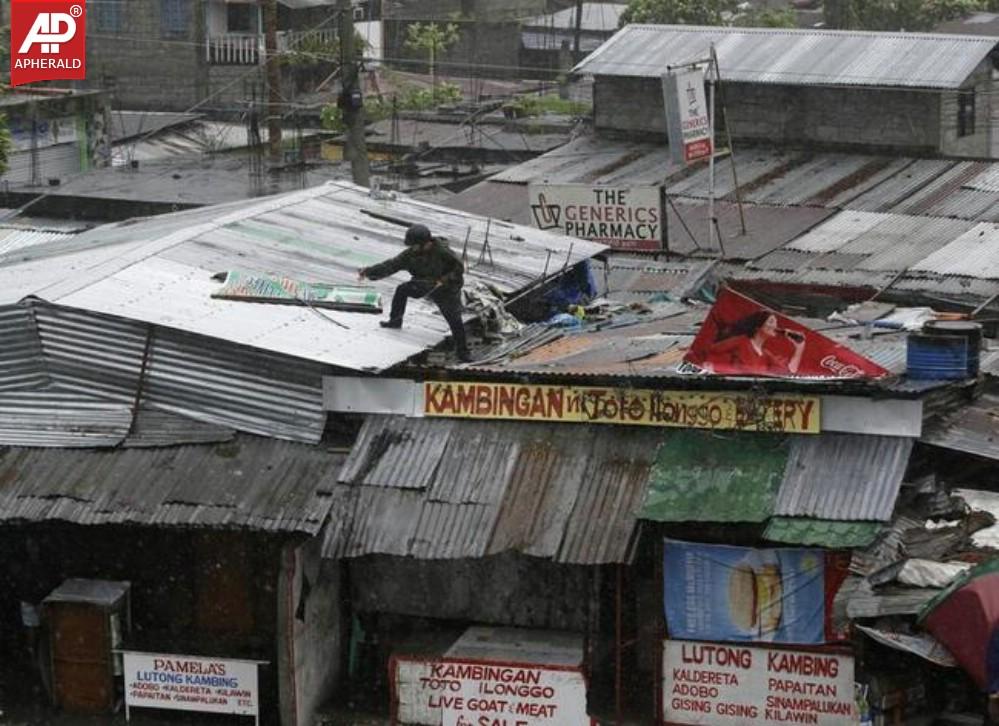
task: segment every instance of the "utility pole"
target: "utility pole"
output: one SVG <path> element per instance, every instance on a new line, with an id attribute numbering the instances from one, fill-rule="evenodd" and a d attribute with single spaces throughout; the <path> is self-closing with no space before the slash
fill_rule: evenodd
<path id="1" fill-rule="evenodd" d="M 281 111 L 281 71 L 278 54 L 277 43 L 277 0 L 264 0 L 265 48 L 265 56 L 268 97 L 267 121 L 268 133 L 270 162 L 273 167 L 282 164 L 282 134 Z"/>
<path id="2" fill-rule="evenodd" d="M 342 88 L 339 103 L 347 129 L 345 155 L 351 162 L 353 182 L 361 186 L 370 187 L 370 173 L 365 136 L 363 98 L 359 82 L 359 60 L 356 52 L 353 19 L 353 10 L 351 0 L 339 0 L 338 7 L 340 19 L 341 80 Z"/>
<path id="3" fill-rule="evenodd" d="M 583 0 L 577 0 L 575 10 L 575 19 L 573 49 L 573 66 L 580 61 L 580 44 L 582 23 L 583 5 Z"/>

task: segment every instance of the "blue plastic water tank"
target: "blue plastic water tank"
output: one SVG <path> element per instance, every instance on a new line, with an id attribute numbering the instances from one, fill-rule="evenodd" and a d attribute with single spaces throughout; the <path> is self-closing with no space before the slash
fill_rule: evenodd
<path id="1" fill-rule="evenodd" d="M 963 379 L 968 377 L 969 362 L 968 357 L 968 341 L 966 337 L 947 335 L 910 334 L 907 339 L 907 378 L 919 380 Z"/>

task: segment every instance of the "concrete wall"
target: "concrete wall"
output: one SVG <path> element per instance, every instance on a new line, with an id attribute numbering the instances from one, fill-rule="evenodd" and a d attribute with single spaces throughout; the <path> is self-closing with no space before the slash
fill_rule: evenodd
<path id="1" fill-rule="evenodd" d="M 519 77 L 520 25 L 516 22 L 478 22 L 458 21 L 459 39 L 438 58 L 438 76 L 472 76 L 498 78 Z M 383 21 L 384 35 L 384 55 L 387 64 L 409 71 L 422 73 L 429 72 L 427 52 L 406 47 L 408 25 L 418 21 L 393 19 Z"/>
<path id="2" fill-rule="evenodd" d="M 918 90 L 830 88 L 729 83 L 723 89 L 733 137 L 778 143 L 785 142 L 840 147 L 869 147 L 911 152 L 933 152 L 941 149 L 941 132 L 949 127 L 956 127 L 956 104 L 952 120 L 942 123 L 940 94 Z M 595 125 L 600 130 L 665 137 L 665 114 L 660 80 L 602 77 L 596 80 L 594 91 Z M 983 137 L 943 146 L 948 153 L 982 155 Z M 980 93 L 981 114 L 986 113 L 987 95 Z M 983 134 L 988 125 L 983 118 L 980 124 Z"/>
<path id="3" fill-rule="evenodd" d="M 121 32 L 115 33 L 98 28 L 94 21 L 87 24 L 87 82 L 89 87 L 104 87 L 113 92 L 113 104 L 118 107 L 142 110 L 182 110 L 190 107 L 206 95 L 206 83 L 204 50 L 201 45 L 204 37 L 204 0 L 191 0 L 191 22 L 186 34 L 165 33 L 161 25 L 161 5 L 159 0 L 127 0 L 120 8 L 124 15 Z"/>
<path id="4" fill-rule="evenodd" d="M 321 559 L 320 539 L 313 538 L 300 547 L 289 546 L 284 552 L 279 599 L 279 657 L 282 670 L 280 694 L 283 726 L 311 726 L 321 705 L 330 698 L 341 676 L 343 654 L 346 646 L 340 564 Z"/>
<path id="5" fill-rule="evenodd" d="M 994 156 L 992 149 L 994 133 L 992 119 L 999 104 L 995 98 L 997 84 L 994 78 L 996 73 L 990 60 L 986 60 L 971 77 L 965 88 L 974 91 L 975 108 L 974 119 L 974 133 L 959 137 L 959 126 L 958 115 L 960 94 L 956 91 L 942 94 L 940 106 L 940 123 L 943 152 L 948 155 L 958 156 L 989 157 Z"/>
<path id="6" fill-rule="evenodd" d="M 367 557 L 349 561 L 353 603 L 356 610 L 488 624 L 561 629 L 583 631 L 586 626 L 586 604 L 589 598 L 588 581 L 591 568 L 555 564 L 549 561 L 512 554 L 504 554 L 476 560 L 429 561 L 378 556 Z"/>

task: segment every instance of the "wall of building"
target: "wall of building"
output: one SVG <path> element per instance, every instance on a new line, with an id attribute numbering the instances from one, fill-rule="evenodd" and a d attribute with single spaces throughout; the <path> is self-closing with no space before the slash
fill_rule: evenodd
<path id="1" fill-rule="evenodd" d="M 439 76 L 451 75 L 464 77 L 477 76 L 496 78 L 519 77 L 520 25 L 516 22 L 479 22 L 457 21 L 459 36 L 456 42 L 443 53 L 439 54 L 437 71 Z M 384 56 L 388 65 L 393 65 L 407 71 L 424 73 L 429 71 L 427 52 L 406 47 L 407 27 L 415 21 L 411 20 L 390 19 L 383 22 L 384 34 Z"/>
<path id="2" fill-rule="evenodd" d="M 120 4 L 121 28 L 118 32 L 101 28 L 92 16 L 87 25 L 87 83 L 89 87 L 109 89 L 115 107 L 143 110 L 185 110 L 203 98 L 206 94 L 205 61 L 203 46 L 204 30 L 203 0 L 190 0 L 191 21 L 185 33 L 172 32 L 164 26 L 160 0 L 128 0 Z"/>
<path id="3" fill-rule="evenodd" d="M 999 104 L 994 97 L 997 87 L 995 79 L 997 73 L 990 60 L 986 60 L 976 71 L 969 80 L 966 89 L 974 91 L 974 132 L 961 135 L 959 115 L 961 92 L 950 92 L 942 94 L 940 105 L 940 123 L 943 153 L 954 156 L 993 157 L 992 147 L 995 142 L 992 119 Z"/>
<path id="4" fill-rule="evenodd" d="M 312 726 L 318 709 L 331 697 L 340 678 L 347 644 L 344 625 L 343 596 L 341 585 L 341 567 L 338 563 L 322 559 L 320 540 L 313 538 L 300 547 L 289 546 L 285 549 L 278 598 L 279 618 L 284 625 L 279 636 L 279 657 L 284 674 L 281 685 L 282 719 L 284 726 Z"/>
<path id="5" fill-rule="evenodd" d="M 535 16 L 548 12 L 546 0 L 385 0 L 382 8 L 383 18 L 427 20 L 449 20 L 460 17 L 468 19 L 489 20 L 516 19 Z"/>
<path id="6" fill-rule="evenodd" d="M 348 561 L 353 605 L 356 610 L 488 624 L 560 629 L 582 631 L 586 626 L 586 605 L 588 601 L 590 568 L 554 564 L 549 561 L 512 554 L 504 554 L 476 560 L 431 561 L 375 556 Z"/>
<path id="7" fill-rule="evenodd" d="M 12 136 L 12 147 L 8 160 L 8 167 L 0 179 L 11 184 L 48 184 L 50 180 L 66 181 L 74 175 L 90 169 L 108 166 L 110 162 L 110 112 L 106 94 L 86 93 L 67 95 L 58 94 L 22 103 L 8 103 L 3 110 Z M 12 101 L 17 98 L 16 93 L 7 98 Z"/>
<path id="8" fill-rule="evenodd" d="M 729 83 L 724 86 L 725 105 L 733 137 L 772 142 L 808 143 L 832 146 L 862 146 L 924 152 L 938 150 L 941 130 L 938 94 L 915 90 L 831 88 Z M 665 137 L 665 114 L 661 83 L 658 79 L 602 77 L 596 80 L 594 91 L 595 122 L 597 129 Z"/>

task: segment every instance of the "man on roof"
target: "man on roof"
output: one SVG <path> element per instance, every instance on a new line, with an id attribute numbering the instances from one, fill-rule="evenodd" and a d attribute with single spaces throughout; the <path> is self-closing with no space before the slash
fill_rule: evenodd
<path id="1" fill-rule="evenodd" d="M 463 282 L 463 262 L 443 241 L 435 239 L 428 228 L 421 224 L 413 224 L 407 231 L 404 241 L 406 248 L 402 253 L 388 260 L 359 270 L 359 279 L 378 280 L 400 271 L 410 272 L 411 279 L 397 286 L 393 297 L 389 319 L 380 323 L 383 328 L 401 329 L 408 298 L 428 298 L 435 303 L 450 327 L 458 358 L 465 362 L 471 360 L 462 319 L 461 291 Z"/>

